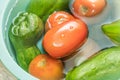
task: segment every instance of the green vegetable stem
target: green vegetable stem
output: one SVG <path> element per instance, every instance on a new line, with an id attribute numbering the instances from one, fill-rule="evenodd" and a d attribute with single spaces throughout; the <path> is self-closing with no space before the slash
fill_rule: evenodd
<path id="1" fill-rule="evenodd" d="M 115 44 L 120 45 L 120 20 L 116 20 L 118 21 L 111 22 L 113 23 L 105 24 L 102 26 L 102 30 L 106 36 L 108 36 L 111 40 L 111 42 L 112 40 Z"/>
<path id="2" fill-rule="evenodd" d="M 11 25 L 9 29 L 9 36 L 11 43 L 13 46 L 16 53 L 16 58 L 18 63 L 24 70 L 28 71 L 28 68 L 29 64 L 33 58 L 37 56 L 37 55 L 41 53 L 37 46 L 36 45 L 36 44 L 40 38 L 44 30 L 44 28 L 42 20 L 36 15 L 32 13 L 24 12 L 22 13 L 18 16 L 16 17 L 14 21 Z"/>

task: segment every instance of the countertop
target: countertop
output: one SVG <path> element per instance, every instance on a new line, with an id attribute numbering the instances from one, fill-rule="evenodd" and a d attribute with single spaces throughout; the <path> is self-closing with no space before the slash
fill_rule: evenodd
<path id="1" fill-rule="evenodd" d="M 2 63 L 0 60 L 0 80 L 17 80 L 16 77 L 9 72 Z"/>

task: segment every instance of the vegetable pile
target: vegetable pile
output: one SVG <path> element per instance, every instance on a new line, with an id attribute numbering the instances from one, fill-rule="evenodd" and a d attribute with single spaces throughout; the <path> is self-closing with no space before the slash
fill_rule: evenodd
<path id="1" fill-rule="evenodd" d="M 107 4 L 107 0 L 56 0 L 30 0 L 30 2 L 27 7 L 25 12 L 20 13 L 19 15 L 15 17 L 15 19 L 11 25 L 9 29 L 9 37 L 15 51 L 16 58 L 18 65 L 22 68 L 27 72 L 41 80 L 59 80 L 63 79 L 70 80 L 117 80 L 119 79 L 120 69 L 119 64 L 120 66 L 120 46 L 119 48 L 120 42 L 120 20 L 113 22 L 109 24 L 102 24 L 101 29 L 106 37 L 109 37 L 111 41 L 117 45 L 114 47 L 107 48 L 103 50 L 101 50 L 96 54 L 91 57 L 81 64 L 73 68 L 69 71 L 65 73 L 64 70 L 64 64 L 63 59 L 67 59 L 69 56 L 72 57 L 78 49 L 82 47 L 86 42 L 89 36 L 89 34 L 88 23 L 84 22 L 80 17 L 87 17 L 91 18 L 100 14 L 104 11 Z M 38 47 L 37 46 L 37 42 L 38 44 L 39 40 L 42 40 L 42 46 L 46 53 L 42 53 Z"/>

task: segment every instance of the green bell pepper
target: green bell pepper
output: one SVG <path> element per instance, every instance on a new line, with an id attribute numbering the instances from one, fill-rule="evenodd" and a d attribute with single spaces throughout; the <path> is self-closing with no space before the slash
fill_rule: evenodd
<path id="1" fill-rule="evenodd" d="M 18 15 L 20 16 L 17 16 L 11 25 L 9 29 L 9 35 L 8 33 L 12 46 L 13 44 L 13 47 L 16 53 L 16 58 L 18 63 L 24 70 L 28 71 L 28 67 L 32 59 L 37 56 L 37 55 L 41 53 L 37 46 L 36 45 L 36 44 L 40 38 L 44 30 L 44 26 L 42 20 L 36 15 L 32 13 L 24 12 L 20 14 Z"/>
<path id="2" fill-rule="evenodd" d="M 69 6 L 69 0 L 31 0 L 29 4 L 28 5 L 27 9 L 25 9 L 29 12 L 35 13 L 37 15 L 45 22 L 49 15 L 55 11 L 63 10 L 68 11 L 70 11 L 69 8 L 68 4 Z"/>

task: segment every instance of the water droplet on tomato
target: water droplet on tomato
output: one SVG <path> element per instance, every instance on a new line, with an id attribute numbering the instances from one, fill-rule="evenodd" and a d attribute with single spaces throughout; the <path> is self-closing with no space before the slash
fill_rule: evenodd
<path id="1" fill-rule="evenodd" d="M 70 29 L 73 29 L 73 26 L 70 26 Z"/>
<path id="2" fill-rule="evenodd" d="M 64 37 L 66 36 L 63 34 L 61 34 L 62 39 Z"/>

